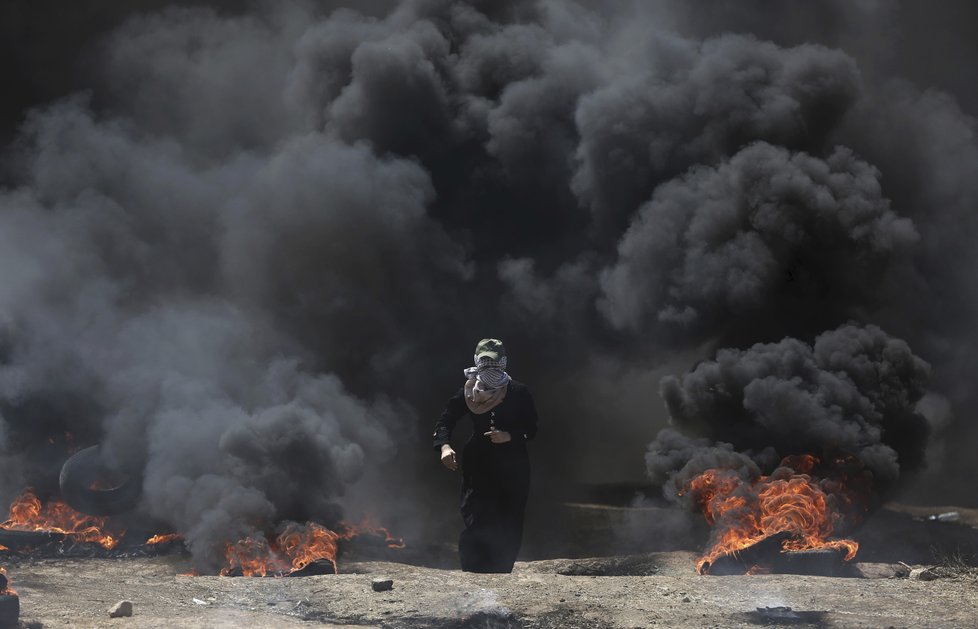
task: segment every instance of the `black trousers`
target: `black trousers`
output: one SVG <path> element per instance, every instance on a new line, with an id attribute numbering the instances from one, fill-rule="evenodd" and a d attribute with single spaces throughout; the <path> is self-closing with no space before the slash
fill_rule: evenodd
<path id="1" fill-rule="evenodd" d="M 465 527 L 459 538 L 459 552 L 462 570 L 471 572 L 492 573 L 511 573 L 521 545 L 524 515 L 530 480 L 530 465 L 525 445 L 521 443 L 494 444 L 477 435 L 463 448 L 461 499 L 461 513 Z"/>

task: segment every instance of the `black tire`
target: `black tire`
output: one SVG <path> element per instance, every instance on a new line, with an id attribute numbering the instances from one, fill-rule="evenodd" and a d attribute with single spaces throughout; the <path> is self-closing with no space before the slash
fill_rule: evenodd
<path id="1" fill-rule="evenodd" d="M 63 542 L 67 537 L 65 534 L 48 531 L 24 531 L 13 529 L 0 529 L 0 545 L 4 546 L 13 551 L 17 551 L 36 548 L 49 544 Z"/>
<path id="2" fill-rule="evenodd" d="M 60 476 L 60 487 L 63 500 L 74 509 L 82 513 L 99 516 L 115 515 L 131 510 L 137 505 L 141 491 L 142 479 L 137 476 L 125 476 L 110 489 L 91 489 L 94 484 L 110 476 L 119 477 L 119 473 L 111 473 L 101 463 L 99 455 L 99 446 L 92 446 L 76 453 L 64 463 Z"/>

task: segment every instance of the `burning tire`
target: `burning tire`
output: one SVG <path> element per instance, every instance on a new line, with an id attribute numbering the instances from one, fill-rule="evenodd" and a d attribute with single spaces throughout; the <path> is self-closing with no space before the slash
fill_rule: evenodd
<path id="1" fill-rule="evenodd" d="M 63 500 L 74 509 L 85 514 L 103 516 L 119 514 L 133 509 L 137 504 L 141 490 L 141 478 L 108 469 L 102 463 L 99 456 L 99 446 L 92 446 L 78 452 L 69 458 L 63 465 L 60 476 L 60 488 Z"/>

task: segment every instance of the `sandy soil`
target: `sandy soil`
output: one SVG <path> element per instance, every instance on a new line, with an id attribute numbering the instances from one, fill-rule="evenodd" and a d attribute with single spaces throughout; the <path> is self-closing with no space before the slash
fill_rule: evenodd
<path id="1" fill-rule="evenodd" d="M 862 547 L 846 578 L 791 575 L 699 576 L 692 566 L 704 539 L 674 511 L 650 508 L 635 509 L 567 503 L 549 519 L 553 528 L 534 527 L 527 557 L 539 560 L 518 562 L 513 575 L 476 575 L 457 571 L 454 545 L 449 538 L 412 543 L 402 552 L 371 545 L 348 547 L 340 562 L 341 574 L 287 578 L 240 578 L 179 576 L 191 569 L 187 555 L 110 559 L 34 558 L 10 555 L 1 559 L 21 596 L 21 623 L 36 627 L 261 627 L 358 626 L 414 629 L 420 627 L 538 628 L 733 627 L 782 626 L 819 627 L 978 627 L 978 569 L 964 564 L 978 564 L 978 530 L 971 524 L 977 512 L 960 509 L 960 522 L 930 522 L 926 516 L 951 509 L 896 507 L 883 509 L 854 533 Z M 939 579 L 928 581 L 906 578 L 910 567 L 943 564 Z M 133 602 L 134 617 L 110 619 L 107 610 L 120 599 Z M 394 579 L 392 591 L 373 592 L 370 581 L 377 576 Z M 792 613 L 765 617 L 757 608 L 791 607 Z M 676 532 L 680 529 L 696 532 L 685 537 Z"/>
<path id="2" fill-rule="evenodd" d="M 348 573 L 297 578 L 237 578 L 177 576 L 187 568 L 186 557 L 126 559 L 54 559 L 8 565 L 21 597 L 22 619 L 48 627 L 295 627 L 326 624 L 380 627 L 752 627 L 760 626 L 883 627 L 970 627 L 978 625 L 978 581 L 970 575 L 922 581 L 896 576 L 906 571 L 898 564 L 861 564 L 856 567 L 871 578 L 837 578 L 785 575 L 713 577 L 696 575 L 691 568 L 694 554 L 682 551 L 590 560 L 555 560 L 518 563 L 513 575 L 480 575 L 387 562 L 366 562 L 347 565 Z M 758 616 L 757 607 L 788 606 L 801 617 L 774 621 Z M 134 617 L 109 619 L 107 609 L 122 598 L 134 604 Z M 370 581 L 379 575 L 394 579 L 393 591 L 374 593 Z M 559 573 L 615 572 L 615 568 L 634 574 L 622 576 L 577 576 Z"/>

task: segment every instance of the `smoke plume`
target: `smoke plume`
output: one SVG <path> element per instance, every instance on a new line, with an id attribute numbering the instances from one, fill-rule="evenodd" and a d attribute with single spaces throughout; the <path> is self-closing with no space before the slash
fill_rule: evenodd
<path id="1" fill-rule="evenodd" d="M 755 475 L 798 447 L 845 447 L 886 482 L 923 465 L 927 425 L 949 450 L 929 468 L 959 475 L 975 471 L 952 451 L 973 441 L 975 336 L 978 158 L 971 82 L 945 74 L 936 90 L 896 43 L 918 41 L 910 8 L 890 3 L 786 3 L 772 15 L 767 3 L 687 2 L 426 0 L 315 3 L 293 0 L 236 4 L 183 1 L 137 13 L 122 2 L 47 51 L 65 64 L 84 35 L 86 63 L 76 72 L 49 72 L 50 85 L 9 119 L 0 202 L 0 498 L 8 499 L 28 484 L 50 491 L 60 460 L 49 440 L 101 444 L 107 464 L 143 473 L 143 511 L 184 533 L 202 570 L 217 569 L 224 542 L 270 532 L 283 520 L 334 522 L 352 503 L 398 504 L 391 495 L 422 495 L 435 465 L 425 440 L 441 405 L 458 385 L 476 339 L 492 335 L 508 342 L 513 377 L 530 384 L 542 412 L 537 487 L 558 488 L 555 478 L 588 481 L 641 477 L 642 448 L 667 421 L 653 386 L 662 375 L 715 356 L 661 386 L 674 428 L 660 434 L 648 452 L 649 471 L 657 484 L 711 461 Z M 23 9 L 19 21 L 41 20 Z"/>
<path id="2" fill-rule="evenodd" d="M 931 366 L 912 353 L 905 342 L 891 337 L 875 326 L 846 325 L 818 336 L 813 346 L 789 337 L 777 343 L 755 345 L 747 350 L 720 349 L 714 360 L 702 362 L 682 377 L 665 377 L 661 384 L 661 393 L 676 429 L 664 429 L 650 447 L 645 459 L 652 479 L 665 487 L 667 497 L 674 498 L 695 476 L 713 467 L 738 471 L 745 480 L 757 477 L 761 469 L 771 470 L 786 456 L 809 454 L 828 460 L 842 456 L 855 456 L 861 469 L 870 471 L 877 494 L 884 494 L 901 476 L 918 469 L 923 461 L 928 431 L 927 421 L 916 409 L 926 390 Z M 682 433 L 704 435 L 696 440 Z"/>

